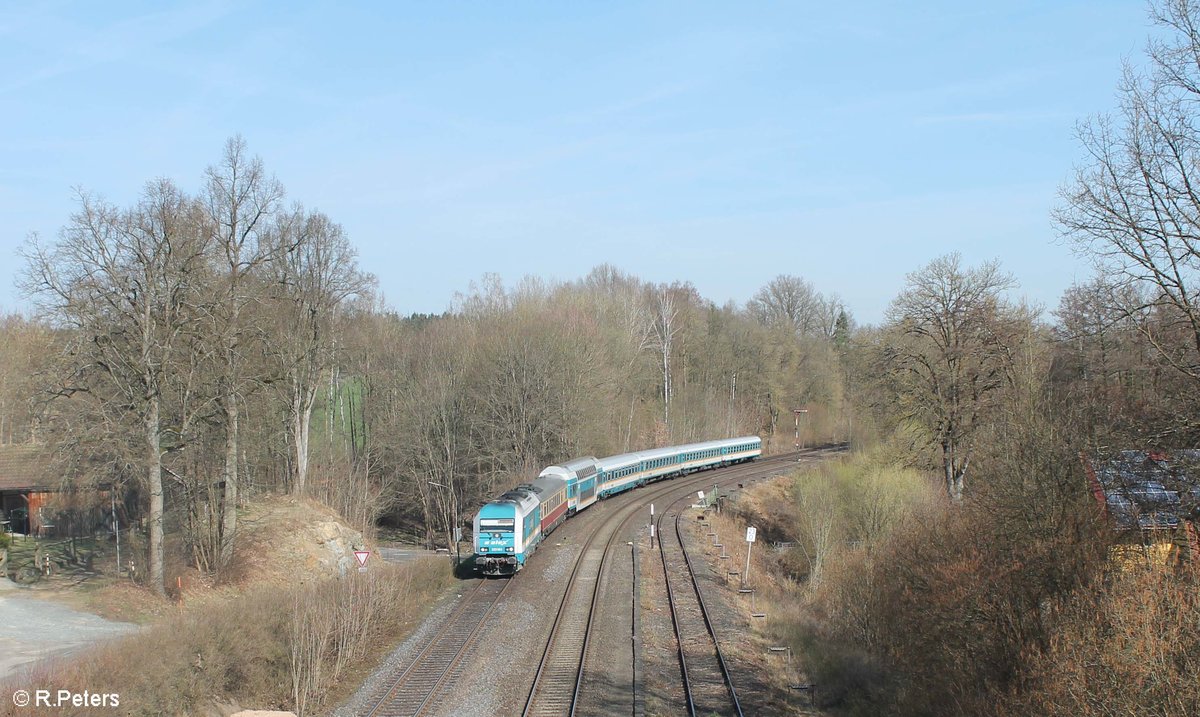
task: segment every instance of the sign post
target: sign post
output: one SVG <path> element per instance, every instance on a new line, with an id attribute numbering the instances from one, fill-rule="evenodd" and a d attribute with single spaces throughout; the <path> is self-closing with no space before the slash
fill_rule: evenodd
<path id="1" fill-rule="evenodd" d="M 746 535 L 747 547 L 747 552 L 745 570 L 745 576 L 743 580 L 743 584 L 748 584 L 748 580 L 750 563 L 750 555 L 752 546 L 756 539 L 756 528 L 751 526 L 752 527 L 747 527 Z"/>

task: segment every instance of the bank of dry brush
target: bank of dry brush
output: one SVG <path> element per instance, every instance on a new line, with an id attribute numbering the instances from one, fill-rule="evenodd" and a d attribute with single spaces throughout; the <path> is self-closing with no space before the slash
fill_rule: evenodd
<path id="1" fill-rule="evenodd" d="M 239 705 L 249 708 L 294 710 L 300 715 L 320 714 L 361 682 L 378 654 L 394 645 L 417 621 L 452 577 L 444 561 L 432 560 L 401 567 L 375 563 L 367 573 L 310 583 L 256 587 L 239 597 L 201 607 L 163 621 L 138 634 L 88 652 L 69 661 L 39 668 L 25 679 L 13 680 L 12 689 L 52 686 L 54 690 L 120 694 L 120 714 L 150 717 L 206 714 L 220 705 Z M 0 714 L 41 715 L 86 715 L 89 710 L 69 708 L 27 708 L 16 712 L 9 704 L 0 706 Z"/>

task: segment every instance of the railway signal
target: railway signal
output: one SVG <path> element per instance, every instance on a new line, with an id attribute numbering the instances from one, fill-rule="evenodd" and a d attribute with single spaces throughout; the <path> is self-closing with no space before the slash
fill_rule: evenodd
<path id="1" fill-rule="evenodd" d="M 791 410 L 795 416 L 795 446 L 796 450 L 799 450 L 801 446 L 799 436 L 799 421 L 800 415 L 808 413 L 808 408 L 795 408 Z"/>
<path id="2" fill-rule="evenodd" d="M 650 527 L 650 548 L 653 549 L 654 547 L 655 532 L 654 519 L 654 505 L 652 502 L 650 505 L 650 514 L 651 518 Z"/>

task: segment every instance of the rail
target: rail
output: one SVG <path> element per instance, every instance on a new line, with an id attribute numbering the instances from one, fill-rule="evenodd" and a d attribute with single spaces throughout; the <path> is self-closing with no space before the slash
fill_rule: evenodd
<path id="1" fill-rule="evenodd" d="M 480 628 L 487 620 L 511 583 L 507 580 L 484 579 L 464 598 L 463 602 L 442 624 L 434 635 L 408 665 L 394 680 L 368 713 L 369 717 L 417 717 L 431 707 L 435 698 L 440 695 L 448 677 L 473 645 Z"/>

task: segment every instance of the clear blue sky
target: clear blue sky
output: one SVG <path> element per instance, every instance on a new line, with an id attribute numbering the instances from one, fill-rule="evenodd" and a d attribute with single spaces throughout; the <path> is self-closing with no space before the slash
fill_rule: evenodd
<path id="1" fill-rule="evenodd" d="M 1078 119 L 1112 109 L 1122 59 L 1139 61 L 1151 26 L 1140 2 L 955 2 L 935 3 L 623 3 L 611 2 L 209 3 L 5 3 L 0 14 L 0 307 L 25 306 L 13 285 L 19 246 L 31 231 L 54 237 L 73 209 L 72 186 L 82 186 L 123 205 L 133 202 L 146 180 L 166 175 L 192 191 L 228 136 L 241 133 L 298 202 L 323 210 L 345 226 L 395 310 L 439 313 L 472 280 L 493 271 L 510 283 L 527 274 L 572 280 L 605 261 L 653 281 L 691 280 L 708 299 L 742 302 L 777 273 L 801 274 L 825 292 L 839 292 L 861 321 L 876 322 L 908 272 L 947 251 L 960 250 L 969 261 L 999 257 L 1030 299 L 1053 309 L 1063 288 L 1092 272 L 1057 240 L 1048 214 L 1081 154 L 1072 132 Z"/>

